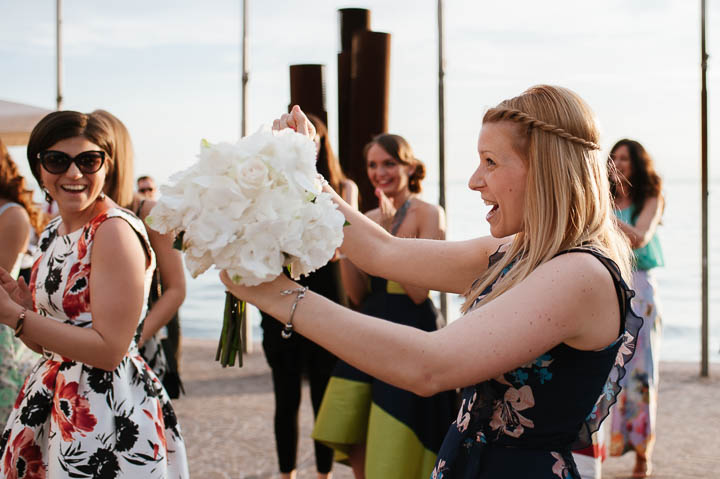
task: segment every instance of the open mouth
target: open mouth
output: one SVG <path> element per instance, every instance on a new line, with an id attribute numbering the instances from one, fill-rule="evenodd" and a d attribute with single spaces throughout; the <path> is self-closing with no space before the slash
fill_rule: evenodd
<path id="1" fill-rule="evenodd" d="M 66 192 L 71 193 L 79 193 L 83 192 L 87 189 L 87 185 L 61 185 L 61 189 Z"/>
<path id="2" fill-rule="evenodd" d="M 499 205 L 496 203 L 486 200 L 485 199 L 485 204 L 492 207 L 488 213 L 487 212 L 486 219 L 489 222 L 491 218 L 495 216 L 499 209 Z"/>

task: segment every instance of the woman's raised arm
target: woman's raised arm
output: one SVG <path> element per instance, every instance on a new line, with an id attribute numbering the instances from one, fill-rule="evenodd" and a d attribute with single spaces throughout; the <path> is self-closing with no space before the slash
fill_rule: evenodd
<path id="1" fill-rule="evenodd" d="M 501 239 L 486 237 L 457 242 L 426 239 L 396 238 L 375 223 L 343 201 L 328 185 L 323 190 L 330 193 L 349 224 L 344 230 L 344 241 L 340 249 L 357 267 L 369 274 L 402 283 L 433 290 L 457 293 L 463 293 L 488 267 L 489 256 L 496 251 L 501 244 L 509 242 L 507 238 Z"/>
<path id="2" fill-rule="evenodd" d="M 562 342 L 583 350 L 601 349 L 617 338 L 619 327 L 619 307 L 612 279 L 607 269 L 588 253 L 569 253 L 555 258 L 540 266 L 518 285 L 499 297 L 438 331 L 429 332 L 360 314 L 338 305 L 314 293 L 309 293 L 299 302 L 293 318 L 293 326 L 299 333 L 372 376 L 401 388 L 426 396 L 490 379 L 528 362 Z M 249 301 L 283 323 L 287 323 L 295 295 L 283 296 L 280 291 L 298 286 L 284 276 L 256 287 L 236 286 L 223 271 L 221 278 L 228 289 L 239 298 Z"/>

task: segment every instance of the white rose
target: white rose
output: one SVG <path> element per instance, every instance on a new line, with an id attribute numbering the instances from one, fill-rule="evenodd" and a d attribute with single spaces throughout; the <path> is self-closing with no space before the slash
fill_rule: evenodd
<path id="1" fill-rule="evenodd" d="M 250 197 L 255 197 L 261 190 L 270 187 L 270 182 L 269 171 L 267 166 L 259 157 L 255 157 L 246 160 L 234 166 L 234 176 L 243 193 Z"/>

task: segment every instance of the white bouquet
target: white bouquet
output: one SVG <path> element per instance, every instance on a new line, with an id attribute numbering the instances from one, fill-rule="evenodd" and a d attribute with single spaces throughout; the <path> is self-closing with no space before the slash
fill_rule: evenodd
<path id="1" fill-rule="evenodd" d="M 262 129 L 235 144 L 223 143 L 211 144 L 203 139 L 197 163 L 170 177 L 170 185 L 161 186 L 161 197 L 146 219 L 146 223 L 158 232 L 175 234 L 177 247 L 184 252 L 187 266 L 194 278 L 214 265 L 220 269 L 226 269 L 234 282 L 250 286 L 273 280 L 287 267 L 295 280 L 325 265 L 343 241 L 344 216 L 338 211 L 329 194 L 322 192 L 315 165 L 316 149 L 314 142 L 307 137 L 287 129 L 278 132 Z M 223 335 L 235 339 L 240 331 L 224 331 Z M 226 308 L 231 310 L 236 306 L 228 304 Z"/>

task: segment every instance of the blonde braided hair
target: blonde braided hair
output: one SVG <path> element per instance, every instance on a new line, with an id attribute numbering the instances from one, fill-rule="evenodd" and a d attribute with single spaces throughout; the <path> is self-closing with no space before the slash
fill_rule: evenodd
<path id="1" fill-rule="evenodd" d="M 594 114 L 587 103 L 574 92 L 566 88 L 547 85 L 539 85 L 530 88 L 520 95 L 502 102 L 485 113 L 482 123 L 512 122 L 514 127 L 509 133 L 513 146 L 526 162 L 527 172 L 522 227 L 515 235 L 503 257 L 488 268 L 478 281 L 469 287 L 465 294 L 464 312 L 475 306 L 489 302 L 525 279 L 539 266 L 564 250 L 580 247 L 592 247 L 615 261 L 623 273 L 624 279 L 629 280 L 631 251 L 626 239 L 615 222 L 608 178 L 607 163 L 598 152 L 599 131 Z M 490 292 L 480 297 L 490 287 Z"/>
<path id="2" fill-rule="evenodd" d="M 509 108 L 497 107 L 488 111 L 499 120 L 510 120 L 527 126 L 528 130 L 535 128 L 558 136 L 569 141 L 580 145 L 590 150 L 599 150 L 600 146 L 596 143 L 577 136 L 573 135 L 566 130 L 560 127 L 538 119 L 520 110 Z"/>

